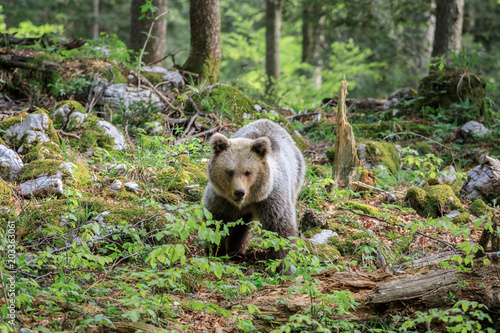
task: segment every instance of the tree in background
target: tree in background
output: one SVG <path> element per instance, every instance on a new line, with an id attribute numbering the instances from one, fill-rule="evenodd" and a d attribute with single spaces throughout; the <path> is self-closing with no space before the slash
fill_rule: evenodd
<path id="1" fill-rule="evenodd" d="M 436 26 L 432 53 L 432 57 L 443 57 L 449 59 L 449 52 L 459 53 L 461 48 L 461 47 L 464 7 L 464 0 L 436 0 Z"/>
<path id="2" fill-rule="evenodd" d="M 161 60 L 165 54 L 166 46 L 167 19 L 163 16 L 167 11 L 168 0 L 132 0 L 132 4 L 130 10 L 131 18 L 129 48 L 134 51 L 136 58 L 144 48 L 144 53 L 141 60 L 146 64 L 150 64 Z"/>
<path id="3" fill-rule="evenodd" d="M 317 88 L 321 87 L 322 79 L 323 60 L 321 57 L 321 51 L 324 45 L 325 39 L 324 33 L 325 17 L 325 13 L 322 5 L 322 1 L 314 0 L 304 0 L 302 6 L 302 62 L 308 63 L 314 66 L 312 78 L 314 83 Z"/>
<path id="4" fill-rule="evenodd" d="M 284 0 L 266 0 L 266 13 L 265 17 L 266 31 L 266 59 L 265 63 L 267 79 L 266 88 L 266 94 L 269 98 L 273 93 L 274 86 L 279 82 L 280 64 L 279 60 L 280 52 L 279 44 L 281 37 L 281 28 L 282 16 Z"/>
<path id="5" fill-rule="evenodd" d="M 190 0 L 190 26 L 191 30 L 190 45 L 191 46 L 188 58 L 182 67 L 186 70 L 199 75 L 199 79 L 206 80 L 210 83 L 216 83 L 219 79 L 221 56 L 221 42 L 220 15 L 219 0 Z"/>

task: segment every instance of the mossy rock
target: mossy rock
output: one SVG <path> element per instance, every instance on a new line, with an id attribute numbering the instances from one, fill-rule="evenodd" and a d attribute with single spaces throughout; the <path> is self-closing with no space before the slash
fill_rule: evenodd
<path id="1" fill-rule="evenodd" d="M 57 160 L 64 160 L 64 158 L 61 154 L 61 148 L 57 145 L 51 142 L 47 142 L 35 146 L 31 148 L 29 153 L 25 155 L 23 159 L 24 163 L 29 163 L 36 160 L 52 159 Z"/>
<path id="2" fill-rule="evenodd" d="M 208 183 L 207 168 L 207 164 L 205 163 L 201 163 L 195 164 L 197 163 L 187 162 L 189 163 L 185 163 L 184 169 L 188 174 L 190 177 L 190 179 L 200 185 L 205 185 Z"/>
<path id="3" fill-rule="evenodd" d="M 107 64 L 107 66 L 104 66 L 97 69 L 98 72 L 102 74 L 102 78 L 103 76 L 109 82 L 114 79 L 113 84 L 116 84 L 127 83 L 128 81 L 124 74 L 126 70 L 121 68 L 120 69 L 121 65 L 111 65 Z"/>
<path id="4" fill-rule="evenodd" d="M 104 198 L 108 196 L 115 199 L 120 200 L 132 201 L 140 198 L 140 195 L 134 191 L 126 187 L 125 184 L 129 182 L 135 182 L 143 189 L 145 188 L 145 184 L 139 181 L 135 181 L 124 177 L 119 176 L 117 177 L 112 177 L 108 178 L 103 181 L 104 188 L 101 190 L 101 194 Z M 116 193 L 111 191 L 109 187 L 116 180 L 122 181 L 122 186 L 120 190 Z"/>
<path id="5" fill-rule="evenodd" d="M 429 143 L 425 141 L 421 141 L 416 143 L 415 146 L 416 149 L 419 154 L 419 155 L 423 156 L 432 152 L 432 149 Z"/>
<path id="6" fill-rule="evenodd" d="M 464 224 L 468 223 L 470 218 L 470 214 L 467 212 L 462 212 L 461 214 L 451 220 L 453 223 L 458 224 Z"/>
<path id="7" fill-rule="evenodd" d="M 451 71 L 446 69 L 436 71 L 425 77 L 421 80 L 418 89 L 418 95 L 414 105 L 415 110 L 421 112 L 424 108 L 429 107 L 436 109 L 441 108 L 445 109 L 445 114 L 452 120 L 457 120 L 459 125 L 464 124 L 469 121 L 481 118 L 486 120 L 491 117 L 487 109 L 486 94 L 486 81 L 483 77 L 464 71 Z M 461 103 L 461 106 L 457 105 Z"/>
<path id="8" fill-rule="evenodd" d="M 38 139 L 34 139 L 26 133 L 18 140 L 17 134 L 10 136 L 5 132 L 11 127 L 21 123 L 29 116 L 40 114 L 44 115 L 47 120 L 47 129 L 43 133 L 48 137 L 48 141 L 56 145 L 60 145 L 60 140 L 47 111 L 43 109 L 39 109 L 39 110 L 31 114 L 27 114 L 19 116 L 13 117 L 3 120 L 0 124 L 0 132 L 4 133 L 3 138 L 8 144 L 7 146 L 13 147 L 14 151 L 18 149 L 22 146 L 22 154 L 29 154 L 31 151 L 31 149 L 39 145 L 46 143 Z M 29 139 L 32 142 L 28 142 Z"/>
<path id="9" fill-rule="evenodd" d="M 0 179 L 0 206 L 11 206 L 14 201 L 15 201 L 15 197 L 12 191 L 12 186 L 8 183 L 6 182 L 2 179 Z"/>
<path id="10" fill-rule="evenodd" d="M 349 238 L 343 239 L 339 237 L 332 237 L 328 240 L 327 244 L 336 248 L 342 256 L 350 256 L 354 254 L 358 245 Z"/>
<path id="11" fill-rule="evenodd" d="M 89 149 L 98 147 L 103 148 L 109 150 L 113 150 L 115 145 L 114 139 L 107 135 L 105 135 L 103 130 L 97 126 L 97 123 L 100 119 L 94 116 L 89 115 L 81 127 L 75 134 L 80 135 L 80 139 L 72 138 L 69 139 L 69 142 L 72 147 L 79 151 L 85 151 Z"/>
<path id="12" fill-rule="evenodd" d="M 303 233 L 304 237 L 309 238 L 310 238 L 317 234 L 322 232 L 322 230 L 324 230 L 319 227 L 314 227 L 307 230 Z"/>
<path id="13" fill-rule="evenodd" d="M 174 205 L 175 206 L 179 204 L 180 202 L 180 200 L 178 196 L 172 193 L 167 193 L 156 194 L 154 197 L 154 199 L 158 202 L 162 204 Z"/>
<path id="14" fill-rule="evenodd" d="M 333 163 L 335 159 L 335 148 L 333 145 L 332 147 L 326 150 L 325 153 L 326 156 L 331 163 Z"/>
<path id="15" fill-rule="evenodd" d="M 374 123 L 370 123 L 352 124 L 353 130 L 355 137 L 359 138 L 374 139 L 381 139 L 381 133 L 389 131 L 394 132 L 406 132 L 404 131 L 413 132 L 425 136 L 429 136 L 433 133 L 430 126 L 425 126 L 421 124 L 413 122 L 399 121 L 381 121 Z"/>
<path id="16" fill-rule="evenodd" d="M 396 174 L 399 169 L 400 160 L 398 152 L 393 143 L 386 142 L 370 141 L 365 142 L 367 155 L 365 159 L 373 165 L 383 165 L 387 167 L 392 174 Z"/>
<path id="17" fill-rule="evenodd" d="M 379 214 L 380 211 L 375 207 L 364 204 L 354 201 L 350 201 L 346 203 L 346 206 L 355 210 L 357 210 L 363 212 L 363 213 L 375 216 Z"/>
<path id="18" fill-rule="evenodd" d="M 409 202 L 410 206 L 422 217 L 434 217 L 432 218 L 440 217 L 447 214 L 453 210 L 457 210 L 464 213 L 464 210 L 462 204 L 449 185 L 436 185 L 434 186 L 430 186 L 427 191 L 419 188 L 413 187 L 408 190 L 404 199 L 404 200 Z"/>
<path id="19" fill-rule="evenodd" d="M 89 188 L 92 182 L 91 175 L 88 169 L 82 164 L 78 162 L 68 162 L 51 159 L 47 159 L 43 160 L 36 160 L 26 165 L 20 177 L 20 179 L 25 181 L 43 176 L 51 176 L 59 174 L 66 185 L 77 187 L 79 189 Z"/>
<path id="20" fill-rule="evenodd" d="M 189 185 L 191 178 L 189 174 L 185 170 L 169 167 L 162 170 L 156 175 L 155 182 L 156 185 L 167 190 L 172 190 L 179 191 L 183 192 L 184 186 Z"/>
<path id="21" fill-rule="evenodd" d="M 296 145 L 299 149 L 301 151 L 303 151 L 309 148 L 309 144 L 308 143 L 304 138 L 305 137 L 299 136 L 299 135 L 295 133 L 291 133 L 291 136 L 294 141 Z"/>
<path id="22" fill-rule="evenodd" d="M 477 217 L 485 216 L 489 214 L 491 211 L 488 205 L 481 199 L 475 199 L 469 206 L 469 212 L 473 215 Z"/>
<path id="23" fill-rule="evenodd" d="M 335 246 L 328 244 L 317 244 L 306 240 L 305 244 L 311 254 L 315 254 L 322 261 L 327 261 L 333 263 L 337 263 L 341 261 L 342 257 L 339 251 Z"/>

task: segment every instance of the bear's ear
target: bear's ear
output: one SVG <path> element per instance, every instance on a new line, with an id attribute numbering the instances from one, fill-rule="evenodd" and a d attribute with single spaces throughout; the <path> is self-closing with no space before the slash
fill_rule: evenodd
<path id="1" fill-rule="evenodd" d="M 213 153 L 213 154 L 217 155 L 228 148 L 230 144 L 229 139 L 223 135 L 219 133 L 215 133 L 212 137 L 210 141 L 210 146 Z"/>
<path id="2" fill-rule="evenodd" d="M 254 140 L 251 146 L 251 151 L 257 153 L 260 157 L 264 158 L 269 152 L 271 148 L 271 143 L 269 139 L 265 137 L 261 137 L 261 138 Z"/>

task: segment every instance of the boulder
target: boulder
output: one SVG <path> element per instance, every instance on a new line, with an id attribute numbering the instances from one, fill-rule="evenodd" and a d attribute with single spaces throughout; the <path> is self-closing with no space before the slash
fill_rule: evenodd
<path id="1" fill-rule="evenodd" d="M 146 66 L 141 69 L 141 74 L 153 84 L 161 91 L 170 91 L 176 88 L 184 86 L 184 80 L 182 76 L 178 70 L 172 70 L 157 66 Z"/>
<path id="2" fill-rule="evenodd" d="M 397 106 L 404 100 L 410 100 L 415 98 L 416 96 L 416 92 L 414 89 L 407 87 L 408 88 L 403 88 L 396 91 L 391 94 L 390 95 L 385 103 L 384 102 L 383 108 L 384 110 L 391 109 Z"/>
<path id="3" fill-rule="evenodd" d="M 488 132 L 488 129 L 482 124 L 476 121 L 470 121 L 466 123 L 460 128 L 460 133 L 462 138 L 467 141 L 472 141 L 483 138 Z"/>
<path id="4" fill-rule="evenodd" d="M 463 184 L 461 192 L 468 200 L 478 199 L 482 199 L 486 201 L 492 200 L 497 197 L 500 197 L 500 161 L 485 155 L 480 164 L 472 169 L 467 175 L 467 179 Z"/>
<path id="5" fill-rule="evenodd" d="M 115 112 L 127 112 L 134 104 L 141 103 L 151 103 L 151 104 L 159 107 L 163 107 L 160 97 L 156 93 L 151 90 L 142 88 L 135 86 L 130 86 L 124 83 L 120 84 L 112 84 L 106 89 L 100 103 L 106 104 Z M 103 88 L 103 84 L 95 86 L 94 93 L 99 93 Z M 106 83 L 103 78 L 100 83 Z"/>
<path id="6" fill-rule="evenodd" d="M 119 193 L 123 186 L 123 182 L 120 180 L 116 179 L 111 183 L 109 187 L 110 193 L 117 194 Z"/>
<path id="7" fill-rule="evenodd" d="M 26 165 L 19 179 L 26 181 L 43 177 L 56 178 L 61 180 L 65 185 L 80 188 L 87 188 L 92 184 L 91 174 L 85 166 L 77 162 L 68 162 L 50 159 L 43 160 L 36 160 Z"/>
<path id="8" fill-rule="evenodd" d="M 16 152 L 0 144 L 0 177 L 8 181 L 12 181 L 16 179 L 20 174 L 24 166 L 22 161 Z"/>
<path id="9" fill-rule="evenodd" d="M 63 183 L 61 178 L 54 176 L 46 177 L 48 176 L 43 176 L 32 180 L 19 184 L 19 189 L 22 196 L 27 197 L 45 197 L 55 195 L 63 195 Z"/>
<path id="10" fill-rule="evenodd" d="M 108 136 L 113 140 L 114 144 L 113 150 L 114 149 L 121 150 L 127 147 L 127 146 L 124 134 L 119 130 L 115 126 L 108 122 L 103 120 L 99 120 L 97 123 L 97 127 L 98 127 L 104 131 L 104 135 Z"/>
<path id="11" fill-rule="evenodd" d="M 20 153 L 24 153 L 32 147 L 46 142 L 55 141 L 54 144 L 59 144 L 56 133 L 54 138 L 49 136 L 54 130 L 51 121 L 46 113 L 42 112 L 28 115 L 21 121 L 15 123 L 7 129 L 2 138 L 8 143 L 12 143 L 16 146 L 20 147 L 16 150 Z"/>

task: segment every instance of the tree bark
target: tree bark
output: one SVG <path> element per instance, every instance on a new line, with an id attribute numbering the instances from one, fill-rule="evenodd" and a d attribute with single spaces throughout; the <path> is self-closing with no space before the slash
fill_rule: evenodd
<path id="1" fill-rule="evenodd" d="M 302 18 L 302 61 L 310 64 L 314 66 L 312 76 L 316 88 L 320 88 L 322 83 L 322 76 L 321 72 L 323 68 L 323 63 L 321 57 L 321 47 L 325 40 L 323 29 L 325 22 L 325 16 L 321 4 L 316 1 L 304 0 Z"/>
<path id="2" fill-rule="evenodd" d="M 463 22 L 464 0 L 436 0 L 436 26 L 432 53 L 432 57 L 443 57 L 449 60 L 449 51 L 457 53 L 461 50 L 461 42 Z"/>
<path id="3" fill-rule="evenodd" d="M 279 80 L 280 67 L 279 60 L 280 51 L 279 44 L 281 36 L 281 29 L 282 15 L 284 0 L 266 0 L 266 14 L 265 18 L 266 32 L 266 74 L 267 78 L 266 87 L 266 95 L 270 97 L 274 95 L 273 91 Z"/>
<path id="4" fill-rule="evenodd" d="M 221 56 L 221 22 L 220 15 L 219 0 L 190 0 L 190 9 L 191 47 L 189 56 L 182 68 L 188 71 L 199 75 L 198 80 L 208 80 L 209 83 L 216 83 L 219 79 Z"/>
<path id="5" fill-rule="evenodd" d="M 163 58 L 166 48 L 166 41 L 167 21 L 165 18 L 161 17 L 155 20 L 157 16 L 167 12 L 168 0 L 153 0 L 152 3 L 158 9 L 153 13 L 149 10 L 146 16 L 140 19 L 143 14 L 140 7 L 145 4 L 147 0 L 132 0 L 131 9 L 131 22 L 129 48 L 133 50 L 136 58 L 136 60 L 144 47 L 144 52 L 142 60 L 145 64 L 149 64 Z M 149 37 L 148 35 L 151 28 L 151 34 Z"/>

